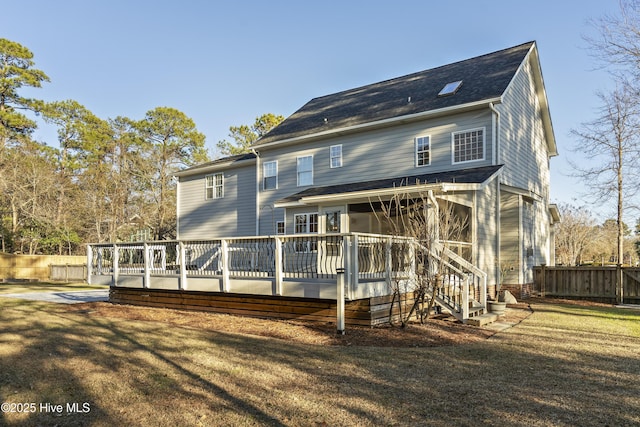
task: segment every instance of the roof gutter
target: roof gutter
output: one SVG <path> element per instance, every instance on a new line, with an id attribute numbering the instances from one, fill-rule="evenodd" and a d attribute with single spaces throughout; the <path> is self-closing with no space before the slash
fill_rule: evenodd
<path id="1" fill-rule="evenodd" d="M 414 193 L 432 192 L 434 191 L 444 193 L 458 191 L 471 191 L 483 189 L 485 183 L 477 183 L 473 184 L 469 183 L 464 184 L 446 183 L 434 183 L 429 184 L 395 187 L 383 189 L 369 190 L 327 195 L 302 197 L 297 201 L 292 201 L 280 203 L 276 203 L 274 207 L 289 207 L 320 204 L 325 204 L 331 202 L 348 201 L 353 203 L 359 200 L 370 200 L 373 198 L 380 198 L 389 197 L 401 193 L 413 194 Z"/>
<path id="2" fill-rule="evenodd" d="M 485 100 L 433 110 L 375 121 L 341 128 L 333 129 L 321 132 L 260 144 L 259 140 L 254 147 L 260 149 L 274 146 L 292 144 L 309 140 L 335 135 L 345 134 L 368 129 L 374 129 L 399 124 L 450 114 L 454 112 L 461 112 L 483 108 L 489 105 L 498 104 L 502 102 L 502 98 L 498 97 Z"/>
<path id="3" fill-rule="evenodd" d="M 441 182 L 425 184 L 397 186 L 393 187 L 340 193 L 336 193 L 313 196 L 304 196 L 297 200 L 278 202 L 274 203 L 274 208 L 296 207 L 300 206 L 345 201 L 349 203 L 355 203 L 359 200 L 370 200 L 375 197 L 387 197 L 402 193 L 410 194 L 417 193 L 437 191 L 443 193 L 461 191 L 475 191 L 482 190 L 501 173 L 502 167 L 482 182 L 476 183 L 465 183 Z"/>
<path id="4" fill-rule="evenodd" d="M 244 160 L 237 160 L 233 161 L 221 162 L 210 165 L 199 167 L 195 167 L 176 172 L 172 176 L 179 177 L 183 177 L 195 175 L 223 170 L 231 166 L 238 167 L 251 164 L 257 160 L 255 159 L 246 159 Z"/>

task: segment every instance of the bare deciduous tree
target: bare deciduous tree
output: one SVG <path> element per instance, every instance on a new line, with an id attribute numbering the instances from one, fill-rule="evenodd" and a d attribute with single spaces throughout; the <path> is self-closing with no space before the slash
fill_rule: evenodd
<path id="1" fill-rule="evenodd" d="M 627 84 L 607 94 L 598 94 L 602 104 L 597 119 L 582 124 L 580 128 L 571 132 L 580 141 L 573 149 L 583 154 L 589 162 L 586 166 L 571 162 L 576 173 L 590 188 L 595 202 L 601 203 L 616 199 L 616 219 L 618 227 L 617 244 L 617 254 L 619 261 L 624 255 L 624 237 L 623 216 L 625 209 L 632 206 L 632 201 L 638 190 L 639 177 L 636 165 L 640 159 L 640 132 L 638 96 Z"/>
<path id="2" fill-rule="evenodd" d="M 395 274 L 389 277 L 389 283 L 393 297 L 390 310 L 390 322 L 393 318 L 394 303 L 398 311 L 398 316 L 401 326 L 405 327 L 412 315 L 416 313 L 421 323 L 426 320 L 434 305 L 437 291 L 443 283 L 443 274 L 448 259 L 445 250 L 450 242 L 460 240 L 468 227 L 468 217 L 461 216 L 455 211 L 453 202 L 438 201 L 432 192 L 412 193 L 400 187 L 388 202 L 379 199 L 377 203 L 371 203 L 376 218 L 388 230 L 386 234 L 394 236 L 390 250 Z M 412 298 L 414 303 L 406 311 L 407 301 Z"/>
<path id="3" fill-rule="evenodd" d="M 595 220 L 587 209 L 583 207 L 578 207 L 567 204 L 563 204 L 558 207 L 563 220 L 556 226 L 555 239 L 555 246 L 556 258 L 558 262 L 564 265 L 576 265 L 584 259 L 583 257 L 598 239 L 599 235 Z"/>

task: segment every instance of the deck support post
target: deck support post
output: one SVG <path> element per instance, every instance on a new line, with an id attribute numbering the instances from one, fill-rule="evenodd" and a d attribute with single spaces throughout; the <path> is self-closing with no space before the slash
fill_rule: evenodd
<path id="1" fill-rule="evenodd" d="M 468 275 L 464 280 L 461 298 L 461 307 L 462 321 L 464 322 L 469 319 L 469 292 L 470 288 L 469 283 L 470 280 Z"/>
<path id="2" fill-rule="evenodd" d="M 112 265 L 113 269 L 112 280 L 112 286 L 118 286 L 119 276 L 119 249 L 118 247 L 115 243 L 113 246 L 113 260 Z"/>
<path id="3" fill-rule="evenodd" d="M 144 268 L 144 274 L 143 287 L 147 289 L 151 288 L 151 282 L 150 260 L 149 245 L 145 242 L 143 245 Z"/>
<path id="4" fill-rule="evenodd" d="M 180 241 L 178 244 L 180 276 L 179 289 L 182 290 L 187 290 L 187 275 L 185 247 L 184 242 Z"/>
<path id="5" fill-rule="evenodd" d="M 486 311 L 487 305 L 487 275 L 485 274 L 480 277 L 480 302 L 485 309 Z M 474 274 L 474 277 L 478 277 L 478 276 Z"/>
<path id="6" fill-rule="evenodd" d="M 343 238 L 343 243 L 344 265 L 345 282 L 347 285 L 346 297 L 350 300 L 354 299 L 354 294 L 358 284 L 358 249 L 359 241 L 357 235 L 345 235 Z"/>
<path id="7" fill-rule="evenodd" d="M 280 237 L 275 237 L 275 267 L 274 271 L 275 287 L 275 294 L 278 296 L 282 296 L 283 292 L 283 287 L 282 289 L 283 281 L 283 265 L 282 241 Z"/>
<path id="8" fill-rule="evenodd" d="M 230 286 L 229 282 L 230 278 L 229 254 L 228 251 L 228 242 L 226 239 L 222 239 L 221 242 L 222 271 L 222 292 L 229 292 Z"/>
<path id="9" fill-rule="evenodd" d="M 345 272 L 344 268 L 337 268 L 337 295 L 336 299 L 337 307 L 337 334 L 341 335 L 345 335 Z"/>
<path id="10" fill-rule="evenodd" d="M 386 279 L 390 289 L 391 289 L 392 285 L 392 273 L 393 269 L 392 252 L 392 237 L 386 238 L 385 253 L 385 271 Z"/>

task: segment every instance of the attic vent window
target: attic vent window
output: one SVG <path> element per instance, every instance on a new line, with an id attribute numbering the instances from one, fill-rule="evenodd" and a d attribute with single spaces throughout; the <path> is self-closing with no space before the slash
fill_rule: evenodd
<path id="1" fill-rule="evenodd" d="M 462 83 L 462 80 L 458 81 L 452 82 L 446 84 L 443 89 L 439 92 L 438 97 L 448 96 L 452 95 L 456 93 L 460 87 Z"/>

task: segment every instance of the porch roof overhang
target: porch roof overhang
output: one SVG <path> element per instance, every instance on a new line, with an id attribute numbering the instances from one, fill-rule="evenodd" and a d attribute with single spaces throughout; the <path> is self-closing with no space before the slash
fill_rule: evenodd
<path id="1" fill-rule="evenodd" d="M 392 196 L 400 191 L 404 193 L 417 193 L 431 190 L 435 190 L 442 193 L 456 191 L 480 190 L 500 172 L 502 165 L 490 166 L 425 174 L 361 182 L 318 187 L 313 187 L 274 202 L 274 208 L 280 208 L 331 203 L 356 203 L 369 201 L 373 198 Z"/>

